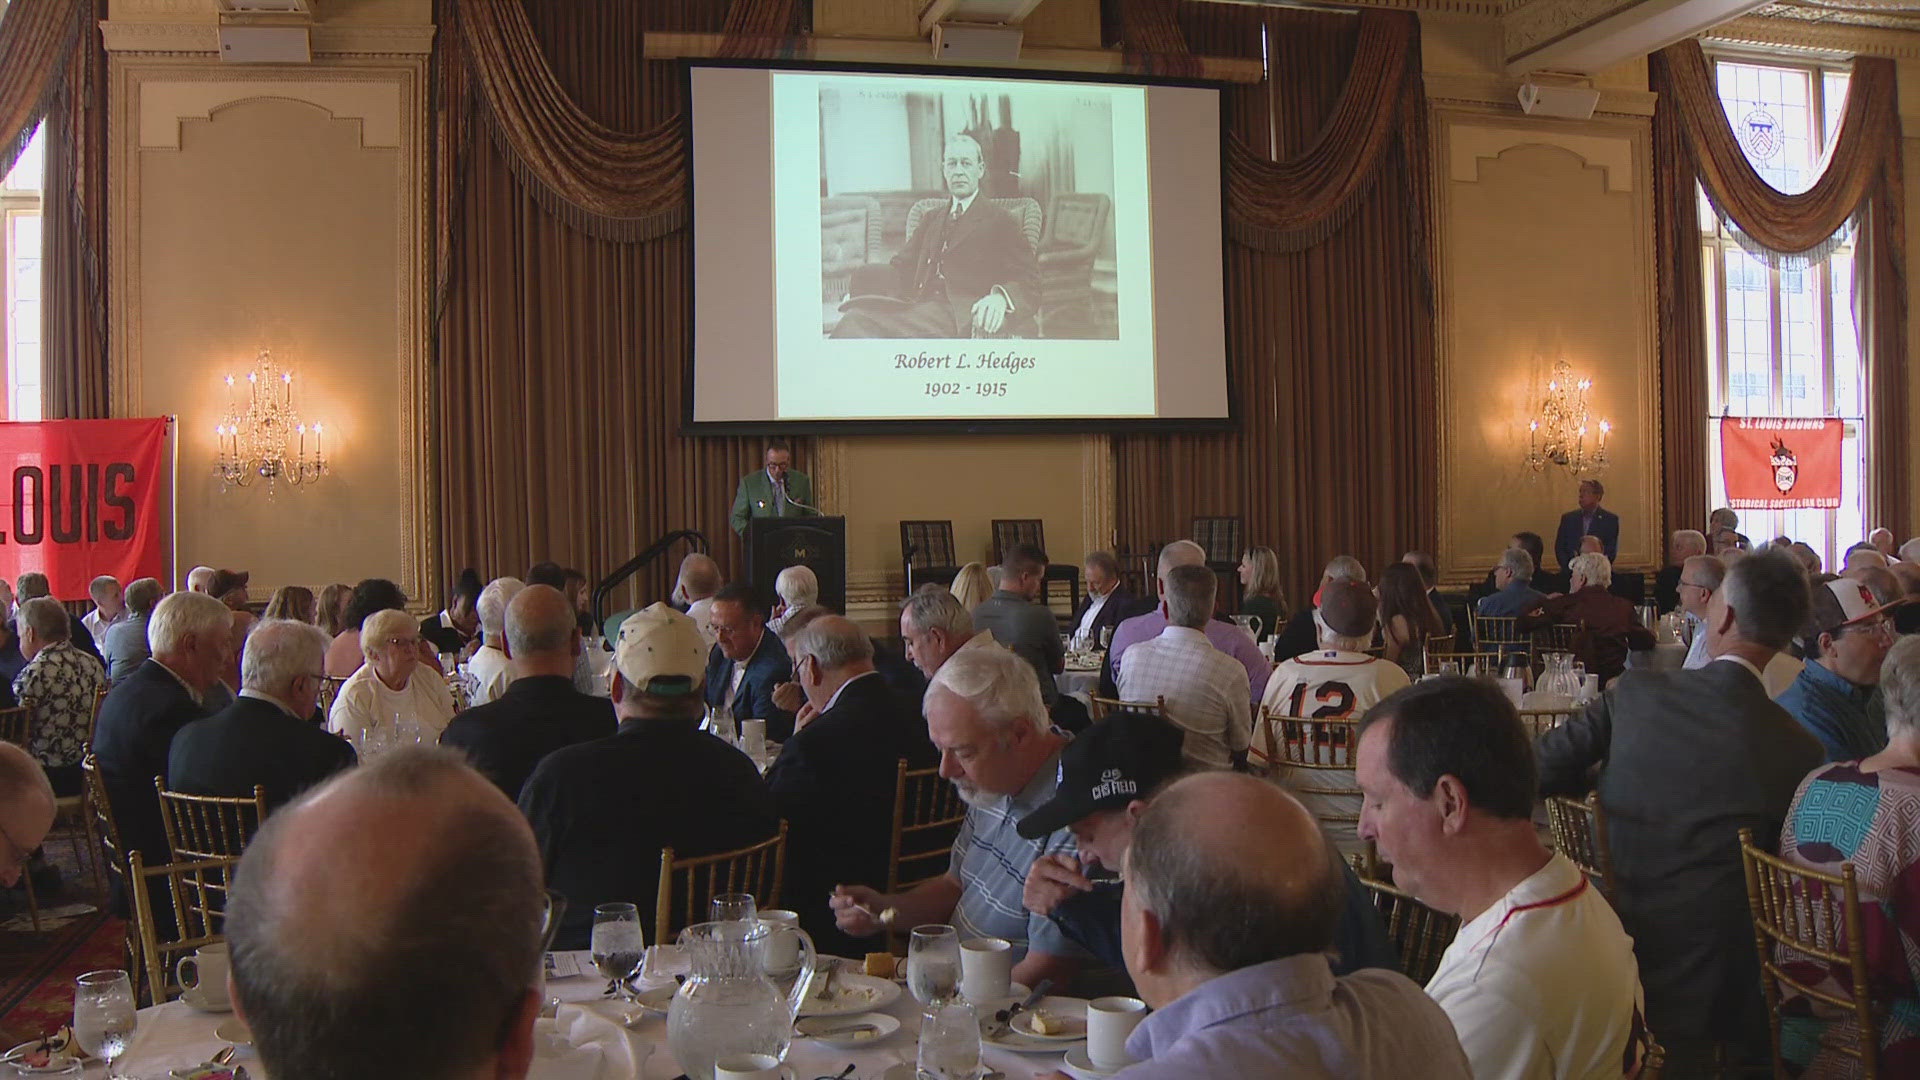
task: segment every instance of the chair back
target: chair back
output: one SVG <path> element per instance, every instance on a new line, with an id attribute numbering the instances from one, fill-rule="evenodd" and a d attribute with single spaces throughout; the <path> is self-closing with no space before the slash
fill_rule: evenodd
<path id="1" fill-rule="evenodd" d="M 1572 711 L 1550 709 L 1523 708 L 1518 711 L 1522 722 L 1532 739 L 1561 725 L 1574 715 Z"/>
<path id="2" fill-rule="evenodd" d="M 1453 634 L 1430 635 L 1423 643 L 1423 651 L 1429 653 L 1435 652 L 1444 653 L 1452 653 L 1456 651 L 1457 635 Z"/>
<path id="3" fill-rule="evenodd" d="M 1131 701 L 1090 695 L 1089 715 L 1093 722 L 1098 722 L 1113 712 L 1122 711 L 1141 712 L 1157 716 L 1163 721 L 1169 719 L 1166 708 L 1164 696 L 1157 697 L 1153 702 Z"/>
<path id="4" fill-rule="evenodd" d="M 89 749 L 93 744 L 93 740 L 97 731 L 97 726 L 102 709 L 107 698 L 111 692 L 111 687 L 97 690 L 91 715 L 87 745 Z"/>
<path id="5" fill-rule="evenodd" d="M 316 704 L 318 709 L 323 717 L 330 717 L 333 704 L 346 678 L 327 676 L 321 680 L 321 685 Z"/>
<path id="6" fill-rule="evenodd" d="M 1555 847 L 1583 871 L 1594 886 L 1611 901 L 1614 890 L 1606 828 L 1606 817 L 1596 792 L 1578 800 L 1562 796 L 1551 796 L 1546 801 L 1548 823 Z"/>
<path id="7" fill-rule="evenodd" d="M 830 196 L 821 198 L 822 266 L 825 289 L 822 300 L 836 303 L 847 294 L 852 270 L 880 260 L 883 224 L 879 201 L 869 196 Z"/>
<path id="8" fill-rule="evenodd" d="M 29 698 L 21 700 L 16 706 L 0 710 L 0 741 L 10 742 L 30 751 L 30 743 L 33 727 L 33 700 Z"/>
<path id="9" fill-rule="evenodd" d="M 943 874 L 948 868 L 952 846 L 966 814 L 966 806 L 953 785 L 939 775 L 939 768 L 911 770 L 905 758 L 898 760 L 886 888 L 888 893 L 897 893 Z"/>
<path id="10" fill-rule="evenodd" d="M 1090 260 L 1097 252 L 1104 238 L 1106 222 L 1111 206 L 1110 197 L 1104 194 L 1088 193 L 1060 193 L 1052 196 L 1039 249 L 1047 256 L 1078 255 Z"/>
<path id="11" fill-rule="evenodd" d="M 654 942 L 672 944 L 679 929 L 704 921 L 712 896 L 728 893 L 751 893 L 761 908 L 779 907 L 779 887 L 783 874 L 787 823 L 782 819 L 777 834 L 767 840 L 732 851 L 688 859 L 677 859 L 672 847 L 662 849 L 657 898 Z"/>
<path id="12" fill-rule="evenodd" d="M 1002 565 L 1007 550 L 1019 544 L 1031 544 L 1045 551 L 1044 528 L 1042 519 L 993 519 L 991 523 L 993 563 Z"/>
<path id="13" fill-rule="evenodd" d="M 1243 519 L 1238 516 L 1194 516 L 1191 523 L 1191 538 L 1205 550 L 1207 564 L 1237 564 L 1245 548 L 1242 542 L 1244 531 Z"/>
<path id="14" fill-rule="evenodd" d="M 957 565 L 952 520 L 900 520 L 899 524 L 901 544 L 906 563 L 913 568 L 946 568 Z"/>
<path id="15" fill-rule="evenodd" d="M 127 849 L 122 841 L 101 771 L 90 749 L 82 761 L 83 789 L 86 811 L 86 825 L 91 841 L 103 855 L 107 877 L 129 896 L 134 891 L 130 885 L 131 870 Z M 141 996 L 145 978 L 140 937 L 135 922 L 129 921 L 123 924 L 128 971 L 137 999 Z"/>
<path id="16" fill-rule="evenodd" d="M 1534 656 L 1540 656 L 1548 652 L 1577 652 L 1579 640 L 1585 628 L 1575 624 L 1553 624 L 1533 631 Z"/>
<path id="17" fill-rule="evenodd" d="M 1798 865 L 1755 847 L 1751 829 L 1741 828 L 1739 837 L 1777 1075 L 1787 1075 L 1782 1052 L 1782 1003 L 1788 991 L 1853 1019 L 1851 1042 L 1832 1034 L 1822 1037 L 1821 1045 L 1860 1062 L 1859 1075 L 1870 1080 L 1879 1075 L 1878 1040 L 1855 869 L 1851 862 L 1842 862 L 1838 876 Z M 1819 972 L 1807 983 L 1810 966 Z"/>
<path id="18" fill-rule="evenodd" d="M 1458 917 L 1437 911 L 1388 883 L 1361 874 L 1361 879 L 1386 926 L 1388 935 L 1400 953 L 1403 969 L 1408 978 L 1424 986 L 1434 974 L 1442 956 L 1457 934 L 1460 923 Z M 1349 860 L 1358 874 L 1364 867 L 1358 855 Z"/>
<path id="19" fill-rule="evenodd" d="M 145 992 L 136 988 L 136 1000 L 143 1005 L 159 1005 L 178 997 L 182 989 L 173 975 L 177 959 L 203 946 L 224 941 L 224 906 L 228 887 L 239 859 L 232 857 L 192 860 L 148 868 L 138 850 L 130 854 L 130 882 L 131 906 L 140 947 L 137 959 L 144 973 Z M 156 922 L 155 893 L 171 905 L 173 920 L 170 926 Z"/>
<path id="20" fill-rule="evenodd" d="M 1259 712 L 1268 775 L 1297 796 L 1323 796 L 1349 803 L 1357 798 L 1357 789 L 1349 775 L 1317 781 L 1316 772 L 1350 774 L 1355 766 L 1359 717 L 1309 718 L 1287 716 L 1263 707 Z M 1315 808 L 1314 817 L 1324 826 L 1357 831 L 1359 817 L 1358 813 L 1339 813 Z M 1321 799 L 1304 799 L 1311 808 L 1325 805 Z"/>
<path id="21" fill-rule="evenodd" d="M 264 787 L 256 785 L 252 797 L 228 797 L 193 795 L 170 790 L 156 777 L 161 821 L 174 862 L 209 858 L 238 857 L 267 815 Z"/>
<path id="22" fill-rule="evenodd" d="M 1461 674 L 1495 677 L 1499 674 L 1501 655 L 1497 652 L 1469 651 L 1436 651 L 1430 648 L 1424 654 L 1424 673 L 1430 675 L 1440 673 L 1442 664 L 1450 662 L 1457 664 Z"/>

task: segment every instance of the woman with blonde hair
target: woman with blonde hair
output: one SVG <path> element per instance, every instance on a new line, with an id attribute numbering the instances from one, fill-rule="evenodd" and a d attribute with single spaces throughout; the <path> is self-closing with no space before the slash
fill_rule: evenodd
<path id="1" fill-rule="evenodd" d="M 270 599 L 263 618 L 270 620 L 282 619 L 311 624 L 315 623 L 316 601 L 313 591 L 303 586 L 285 585 L 276 590 Z"/>
<path id="2" fill-rule="evenodd" d="M 336 637 L 346 628 L 346 610 L 352 598 L 353 586 L 343 583 L 328 584 L 322 590 L 317 601 L 316 622 L 331 638 Z"/>
<path id="3" fill-rule="evenodd" d="M 456 712 L 451 691 L 437 669 L 421 662 L 420 637 L 418 622 L 404 610 L 388 608 L 366 615 L 358 637 L 366 661 L 343 682 L 335 697 L 328 720 L 328 728 L 353 743 L 361 758 L 411 742 L 435 743 Z"/>
<path id="4" fill-rule="evenodd" d="M 1238 576 L 1244 590 L 1238 613 L 1258 619 L 1254 630 L 1257 642 L 1265 640 L 1274 633 L 1282 613 L 1286 611 L 1286 603 L 1281 587 L 1277 554 L 1270 547 L 1256 546 L 1244 552 L 1238 567 Z"/>
<path id="5" fill-rule="evenodd" d="M 961 568 L 952 582 L 951 590 L 957 600 L 970 612 L 980 603 L 993 594 L 994 586 L 985 566 L 978 562 L 969 562 Z"/>

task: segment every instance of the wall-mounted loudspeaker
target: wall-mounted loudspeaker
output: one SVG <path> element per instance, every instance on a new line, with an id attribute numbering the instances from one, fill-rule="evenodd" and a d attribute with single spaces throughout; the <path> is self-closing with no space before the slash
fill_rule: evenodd
<path id="1" fill-rule="evenodd" d="M 223 61 L 238 63 L 309 63 L 311 59 L 309 28 L 302 26 L 264 26 L 222 25 L 219 29 L 220 56 Z"/>
<path id="2" fill-rule="evenodd" d="M 1013 62 L 1019 59 L 1024 32 L 1018 26 L 1002 26 L 949 22 L 935 23 L 932 35 L 933 56 L 935 60 L 965 62 Z"/>
<path id="3" fill-rule="evenodd" d="M 1599 92 L 1591 87 L 1542 83 L 1529 79 L 1519 87 L 1518 100 L 1525 114 L 1586 120 L 1592 117 L 1599 99 Z"/>

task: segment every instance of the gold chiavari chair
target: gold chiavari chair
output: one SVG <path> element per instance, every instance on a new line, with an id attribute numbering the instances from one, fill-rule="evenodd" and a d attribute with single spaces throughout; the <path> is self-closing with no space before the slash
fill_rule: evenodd
<path id="1" fill-rule="evenodd" d="M 705 913 L 713 896 L 726 893 L 751 893 L 762 908 L 777 908 L 779 901 L 779 885 L 783 876 L 787 823 L 782 819 L 777 834 L 768 840 L 729 852 L 689 859 L 677 859 L 671 847 L 662 849 L 656 908 L 655 943 L 671 943 L 678 931 L 688 925 L 705 921 Z"/>
<path id="2" fill-rule="evenodd" d="M 111 688 L 105 688 L 96 692 L 91 717 L 87 744 L 89 748 L 93 745 L 93 741 L 102 709 L 107 698 L 111 692 Z"/>
<path id="3" fill-rule="evenodd" d="M 1386 926 L 1388 935 L 1399 951 L 1405 975 L 1424 986 L 1436 971 L 1442 956 L 1458 932 L 1460 921 L 1458 917 L 1437 911 L 1388 883 L 1371 878 L 1364 873 L 1360 857 L 1352 856 L 1349 860 L 1365 885 Z"/>
<path id="4" fill-rule="evenodd" d="M 910 770 L 906 759 L 898 760 L 886 889 L 891 895 L 946 873 L 953 844 L 967 809 L 953 785 L 939 775 L 938 768 Z"/>
<path id="5" fill-rule="evenodd" d="M 29 750 L 32 733 L 32 708 L 30 699 L 10 708 L 0 709 L 0 741 L 10 742 Z"/>
<path id="6" fill-rule="evenodd" d="M 1459 673 L 1487 677 L 1498 677 L 1501 660 L 1499 652 L 1478 651 L 1464 652 L 1440 652 L 1429 649 L 1424 654 L 1424 674 L 1431 675 L 1440 673 L 1443 664 L 1450 662 L 1457 664 Z"/>
<path id="7" fill-rule="evenodd" d="M 1581 639 L 1585 632 L 1582 625 L 1557 623 L 1535 629 L 1532 633 L 1533 648 L 1531 652 L 1536 677 L 1544 670 L 1545 654 L 1550 653 L 1578 653 Z"/>
<path id="8" fill-rule="evenodd" d="M 1776 1076 L 1788 1075 L 1782 1052 L 1782 1008 L 1785 991 L 1803 996 L 1823 1010 L 1837 1010 L 1851 1025 L 1835 1020 L 1822 1035 L 1819 1045 L 1860 1061 L 1859 1076 L 1871 1080 L 1879 1075 L 1878 1041 L 1855 868 L 1851 862 L 1842 862 L 1838 876 L 1800 866 L 1755 847 L 1750 829 L 1741 828 L 1739 836 L 1756 945 L 1760 957 L 1762 989 L 1766 1000 Z M 1852 991 L 1830 992 L 1801 981 L 1789 967 L 1788 958 L 1813 960 L 1825 971 L 1843 967 L 1849 977 L 1835 980 Z"/>
<path id="9" fill-rule="evenodd" d="M 1302 718 L 1285 715 L 1263 707 L 1259 712 L 1268 776 L 1299 797 L 1336 839 L 1357 831 L 1359 791 L 1353 776 L 1359 717 Z M 1334 801 L 1355 807 L 1351 813 L 1331 808 Z"/>
<path id="10" fill-rule="evenodd" d="M 159 777 L 154 783 L 158 794 L 162 825 L 174 861 L 239 856 L 268 813 L 264 788 L 256 784 L 252 797 L 230 797 L 193 795 L 167 789 Z"/>
<path id="11" fill-rule="evenodd" d="M 317 707 L 323 717 L 330 717 L 333 702 L 346 679 L 342 677 L 334 677 L 328 676 L 322 678 L 320 691 L 318 696 Z"/>
<path id="12" fill-rule="evenodd" d="M 1090 696 L 1090 717 L 1093 722 L 1098 722 L 1111 712 L 1127 710 L 1154 714 L 1164 720 L 1168 719 L 1166 710 L 1164 697 L 1157 697 L 1154 702 L 1132 701 L 1096 696 Z"/>
<path id="13" fill-rule="evenodd" d="M 1476 611 L 1470 613 L 1470 623 L 1473 629 L 1473 639 L 1480 648 L 1487 649 L 1497 646 L 1502 647 L 1494 650 L 1506 655 L 1516 651 L 1527 652 L 1531 642 L 1531 635 L 1517 629 L 1517 617 L 1481 615 Z"/>
<path id="14" fill-rule="evenodd" d="M 1610 901 L 1615 893 L 1607 836 L 1606 817 L 1596 792 L 1578 800 L 1562 796 L 1551 796 L 1546 801 L 1547 818 L 1555 847 L 1584 872 L 1593 885 Z"/>
<path id="15" fill-rule="evenodd" d="M 100 769 L 91 751 L 82 762 L 85 799 L 88 815 L 88 829 L 92 841 L 100 852 L 108 879 L 116 884 L 124 893 L 131 894 L 130 876 L 131 872 L 127 850 L 122 841 Z M 124 926 L 127 955 L 126 969 L 130 972 L 136 997 L 140 995 L 144 977 L 141 948 L 136 926 L 129 920 Z"/>
<path id="16" fill-rule="evenodd" d="M 1424 651 L 1433 652 L 1450 653 L 1456 651 L 1457 635 L 1451 634 L 1429 636 L 1424 643 Z"/>
<path id="17" fill-rule="evenodd" d="M 1519 715 L 1523 725 L 1531 738 L 1535 738 L 1559 726 L 1574 715 L 1573 711 L 1546 709 L 1520 709 Z"/>
<path id="18" fill-rule="evenodd" d="M 224 941 L 224 901 L 238 857 L 203 859 L 148 868 L 138 850 L 129 854 L 131 903 L 139 944 L 138 958 L 144 969 L 145 995 L 136 988 L 136 998 L 146 1005 L 160 1005 L 179 996 L 180 989 L 172 973 L 177 959 L 203 946 Z M 153 896 L 156 891 L 170 902 L 174 917 L 171 933 L 166 933 L 157 922 Z M 161 889 L 151 888 L 149 883 L 164 883 Z"/>

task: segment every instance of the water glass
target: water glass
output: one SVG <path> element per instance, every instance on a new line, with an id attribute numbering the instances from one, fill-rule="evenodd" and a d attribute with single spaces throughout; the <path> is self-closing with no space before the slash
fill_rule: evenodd
<path id="1" fill-rule="evenodd" d="M 710 901 L 710 921 L 719 922 L 751 922 L 757 920 L 757 905 L 754 897 L 749 894 L 716 894 Z"/>
<path id="2" fill-rule="evenodd" d="M 915 999 L 924 1006 L 940 1005 L 954 999 L 960 978 L 960 948 L 956 929 L 950 925 L 930 924 L 915 928 L 911 933 L 907 963 L 908 987 Z"/>
<path id="3" fill-rule="evenodd" d="M 1110 648 L 1113 629 L 1113 625 L 1105 625 L 1100 628 L 1099 635 L 1100 648 L 1104 651 Z"/>
<path id="4" fill-rule="evenodd" d="M 108 1078 L 114 1077 L 114 1062 L 123 1055 L 130 1044 L 137 1024 L 137 1014 L 129 976 L 124 970 L 99 970 L 82 974 L 76 981 L 74 1016 L 74 1035 L 81 1048 L 94 1057 L 106 1063 Z"/>
<path id="5" fill-rule="evenodd" d="M 645 957 L 644 934 L 636 904 L 629 903 L 605 903 L 595 908 L 590 941 L 591 958 L 601 975 L 610 981 L 610 989 L 620 1001 L 632 1001 L 628 980 L 638 975 Z"/>
<path id="6" fill-rule="evenodd" d="M 981 1075 L 981 1040 L 978 1020 L 972 1007 L 964 1002 L 957 1000 L 930 1006 L 923 1020 L 918 1046 L 917 1080 L 977 1080 Z"/>

